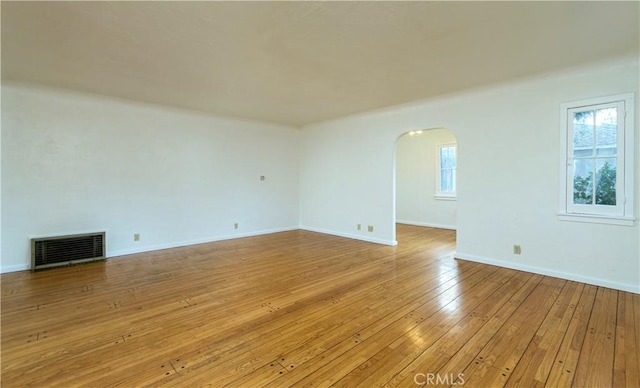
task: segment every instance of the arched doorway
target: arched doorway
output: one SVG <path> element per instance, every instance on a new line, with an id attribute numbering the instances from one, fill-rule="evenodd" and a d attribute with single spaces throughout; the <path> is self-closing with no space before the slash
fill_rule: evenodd
<path id="1" fill-rule="evenodd" d="M 456 230 L 457 206 L 457 138 L 450 130 L 443 128 L 436 128 L 427 130 L 406 132 L 397 139 L 395 147 L 395 183 L 394 220 L 396 224 L 404 224 L 445 229 Z"/>

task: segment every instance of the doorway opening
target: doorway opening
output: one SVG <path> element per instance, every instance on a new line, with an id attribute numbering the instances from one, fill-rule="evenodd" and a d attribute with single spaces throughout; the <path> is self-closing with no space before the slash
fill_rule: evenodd
<path id="1" fill-rule="evenodd" d="M 457 230 L 457 139 L 454 133 L 444 128 L 435 128 L 427 130 L 409 132 L 402 135 L 397 139 L 395 147 L 395 187 L 394 220 L 396 228 L 400 225 L 408 225 L 440 229 Z M 396 231 L 396 239 L 400 237 Z"/>

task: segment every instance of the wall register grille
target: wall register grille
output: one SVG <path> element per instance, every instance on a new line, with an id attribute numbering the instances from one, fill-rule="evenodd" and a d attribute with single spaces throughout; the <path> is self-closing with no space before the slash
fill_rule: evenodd
<path id="1" fill-rule="evenodd" d="M 31 270 L 37 270 L 60 266 L 82 263 L 106 259 L 106 249 L 105 232 L 41 238 L 35 238 L 31 239 Z"/>

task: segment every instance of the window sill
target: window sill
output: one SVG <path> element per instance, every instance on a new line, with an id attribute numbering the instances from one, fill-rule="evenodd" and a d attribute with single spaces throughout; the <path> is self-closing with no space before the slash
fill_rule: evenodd
<path id="1" fill-rule="evenodd" d="M 434 196 L 436 200 L 455 201 L 457 201 L 457 197 L 455 195 L 437 194 Z"/>
<path id="2" fill-rule="evenodd" d="M 581 214 L 575 213 L 558 213 L 558 218 L 562 221 L 570 221 L 577 222 L 594 223 L 614 225 L 627 226 L 634 226 L 635 217 L 604 216 L 604 215 Z"/>

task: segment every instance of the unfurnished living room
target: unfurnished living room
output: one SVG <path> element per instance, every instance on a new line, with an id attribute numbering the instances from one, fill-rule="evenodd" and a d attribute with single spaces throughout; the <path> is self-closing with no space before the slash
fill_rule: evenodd
<path id="1" fill-rule="evenodd" d="M 55 2 L 1 1 L 1 221 L 0 225 L 1 339 L 0 379 L 3 387 L 130 387 L 449 386 L 492 387 L 513 386 L 640 387 L 640 110 L 640 3 L 636 1 L 506 2 L 458 1 L 376 2 Z"/>

